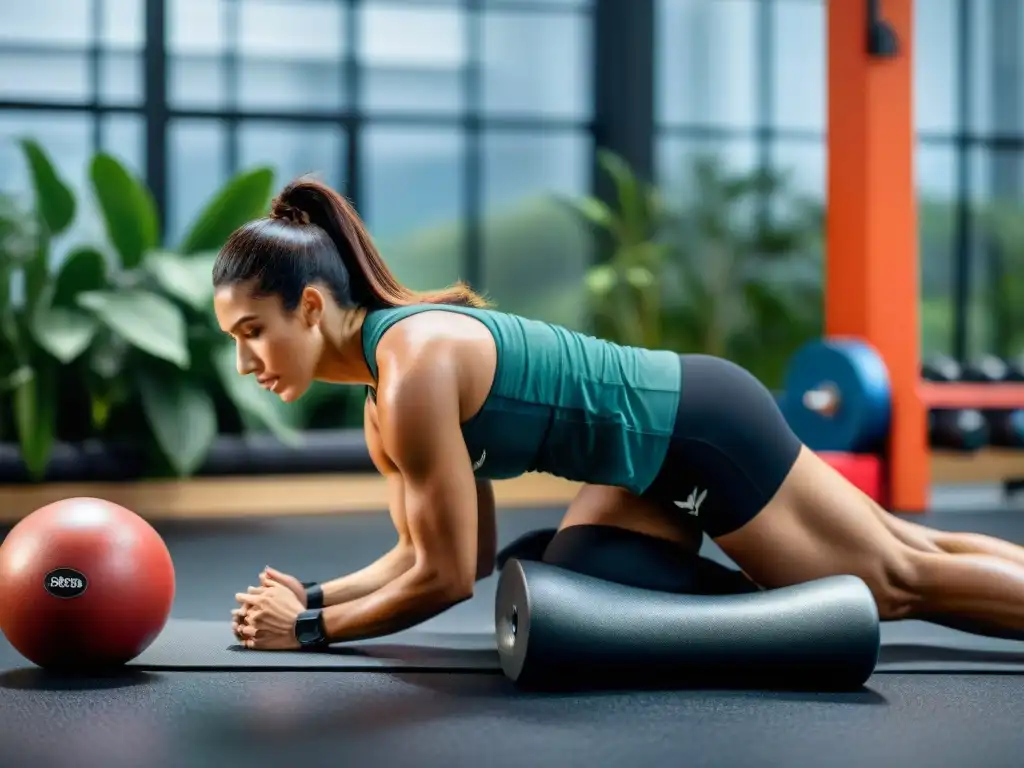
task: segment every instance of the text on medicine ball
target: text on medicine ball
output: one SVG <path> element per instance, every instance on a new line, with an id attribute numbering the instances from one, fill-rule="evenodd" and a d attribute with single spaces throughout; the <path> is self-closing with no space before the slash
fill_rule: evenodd
<path id="1" fill-rule="evenodd" d="M 44 585 L 46 591 L 55 597 L 66 599 L 77 597 L 84 593 L 88 585 L 87 580 L 84 575 L 72 569 L 62 568 L 50 572 L 46 575 Z"/>

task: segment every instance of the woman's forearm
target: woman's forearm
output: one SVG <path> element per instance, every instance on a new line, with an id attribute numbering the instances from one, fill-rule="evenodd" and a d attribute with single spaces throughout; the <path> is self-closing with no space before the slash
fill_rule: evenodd
<path id="1" fill-rule="evenodd" d="M 330 642 L 346 642 L 392 634 L 416 625 L 471 597 L 472 588 L 456 588 L 451 580 L 442 580 L 436 571 L 413 567 L 379 590 L 362 598 L 326 609 L 323 614 L 324 630 Z"/>
<path id="2" fill-rule="evenodd" d="M 377 560 L 364 568 L 351 574 L 326 582 L 322 584 L 325 608 L 361 598 L 378 590 L 398 578 L 411 569 L 415 562 L 415 553 L 411 546 L 400 544 Z"/>

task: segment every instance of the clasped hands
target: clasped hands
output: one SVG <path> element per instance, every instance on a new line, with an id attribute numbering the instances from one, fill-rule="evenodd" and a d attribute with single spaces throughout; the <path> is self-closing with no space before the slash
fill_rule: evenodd
<path id="1" fill-rule="evenodd" d="M 306 596 L 304 587 L 295 577 L 284 574 L 268 566 L 259 575 L 259 586 L 250 586 L 245 593 L 237 593 L 235 597 L 240 606 L 232 611 L 232 629 L 235 636 L 245 648 L 259 650 L 296 650 L 301 647 L 295 636 L 295 625 L 300 613 L 306 608 Z"/>

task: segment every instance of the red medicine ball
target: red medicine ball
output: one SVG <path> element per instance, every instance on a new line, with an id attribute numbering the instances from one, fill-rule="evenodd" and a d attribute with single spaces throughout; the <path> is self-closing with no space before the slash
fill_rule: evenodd
<path id="1" fill-rule="evenodd" d="M 72 498 L 46 505 L 18 522 L 0 546 L 0 631 L 25 658 L 42 668 L 80 671 L 124 665 L 139 655 L 153 642 L 168 621 L 175 590 L 174 566 L 164 541 L 149 523 L 122 506 L 97 498 Z"/>

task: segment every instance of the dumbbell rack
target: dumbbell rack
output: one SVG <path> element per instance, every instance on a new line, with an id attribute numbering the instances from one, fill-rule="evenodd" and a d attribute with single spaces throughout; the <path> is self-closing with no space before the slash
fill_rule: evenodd
<path id="1" fill-rule="evenodd" d="M 928 11 L 913 0 L 888 0 L 881 8 L 891 45 L 882 50 L 868 44 L 866 8 L 873 5 L 855 2 L 827 2 L 827 201 L 825 263 L 825 345 L 847 339 L 862 344 L 885 372 L 884 386 L 875 379 L 853 380 L 853 390 L 842 393 L 847 412 L 857 412 L 864 422 L 845 425 L 856 438 L 845 451 L 840 439 L 831 451 L 827 439 L 819 450 L 849 477 L 875 463 L 879 493 L 890 510 L 905 512 L 925 512 L 929 501 L 934 453 L 928 441 L 928 411 L 938 408 L 1024 408 L 1024 384 L 927 383 L 921 378 L 919 261 L 916 181 L 914 167 L 915 141 L 913 71 L 914 14 Z M 815 417 L 827 426 L 828 411 L 838 426 L 844 417 L 822 384 L 828 382 L 827 370 L 818 383 L 805 370 L 801 389 L 787 387 L 783 400 L 787 416 L 810 420 L 812 433 Z M 869 451 L 863 447 L 881 423 L 886 426 L 879 445 Z M 807 390 L 814 390 L 803 408 L 801 402 Z"/>

